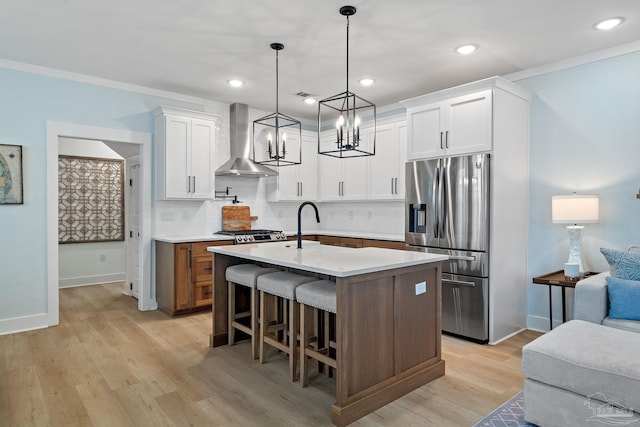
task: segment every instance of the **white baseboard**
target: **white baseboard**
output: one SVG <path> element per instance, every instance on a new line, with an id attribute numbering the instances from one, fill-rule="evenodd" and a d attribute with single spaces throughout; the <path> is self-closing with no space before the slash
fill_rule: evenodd
<path id="1" fill-rule="evenodd" d="M 538 316 L 528 315 L 527 318 L 527 328 L 535 331 L 544 332 L 549 332 L 549 317 Z M 559 320 L 553 320 L 553 326 L 554 328 L 562 324 L 563 322 Z"/>
<path id="2" fill-rule="evenodd" d="M 64 288 L 91 285 L 125 281 L 125 272 L 120 272 L 122 273 L 117 273 L 101 275 L 78 277 L 68 278 L 59 280 L 59 288 Z"/>
<path id="3" fill-rule="evenodd" d="M 0 320 L 0 335 L 4 335 L 22 332 L 49 327 L 49 315 L 44 313 L 34 315 Z"/>
<path id="4" fill-rule="evenodd" d="M 499 339 L 499 340 L 491 342 L 488 342 L 489 345 L 496 345 L 524 331 L 529 328 L 522 328 L 518 330 Z"/>

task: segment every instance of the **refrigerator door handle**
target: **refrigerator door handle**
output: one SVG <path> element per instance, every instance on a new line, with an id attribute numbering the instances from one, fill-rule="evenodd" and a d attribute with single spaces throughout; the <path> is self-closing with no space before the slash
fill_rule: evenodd
<path id="1" fill-rule="evenodd" d="M 438 202 L 439 182 L 439 178 L 440 170 L 439 166 L 436 168 L 435 179 L 432 184 L 432 209 L 434 216 L 434 238 L 438 238 L 438 219 L 439 221 L 438 214 L 439 206 Z"/>

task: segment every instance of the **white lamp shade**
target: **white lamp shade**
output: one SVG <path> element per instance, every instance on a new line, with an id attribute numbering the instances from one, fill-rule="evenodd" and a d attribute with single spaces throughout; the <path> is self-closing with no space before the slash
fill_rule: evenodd
<path id="1" fill-rule="evenodd" d="M 552 196 L 552 223 L 569 223 L 573 224 L 596 223 L 599 221 L 599 195 L 560 195 L 556 196 Z"/>

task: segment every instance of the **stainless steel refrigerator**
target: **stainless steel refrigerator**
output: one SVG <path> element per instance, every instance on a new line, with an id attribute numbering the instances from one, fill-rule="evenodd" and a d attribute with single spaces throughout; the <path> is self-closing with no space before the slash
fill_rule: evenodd
<path id="1" fill-rule="evenodd" d="M 475 154 L 470 155 L 409 162 L 406 163 L 406 197 L 405 240 L 410 249 L 449 255 L 449 260 L 443 263 L 442 288 L 442 331 L 486 343 L 489 337 L 488 323 L 489 313 L 489 240 L 490 154 Z"/>

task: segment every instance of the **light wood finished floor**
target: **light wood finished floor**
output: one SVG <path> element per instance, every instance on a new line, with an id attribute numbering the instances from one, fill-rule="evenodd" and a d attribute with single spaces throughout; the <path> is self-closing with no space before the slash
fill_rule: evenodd
<path id="1" fill-rule="evenodd" d="M 121 294 L 122 284 L 108 284 L 60 290 L 60 326 L 36 331 L 0 336 L 0 426 L 330 426 L 330 406 L 334 401 L 332 380 L 320 377 L 312 378 L 311 385 L 304 389 L 288 380 L 286 359 L 273 352 L 264 366 L 251 360 L 248 341 L 232 347 L 208 348 L 208 341 L 211 328 L 210 312 L 172 318 L 161 312 L 138 312 L 136 300 Z M 470 426 L 521 389 L 523 379 L 520 368 L 521 347 L 540 334 L 527 331 L 497 346 L 483 346 L 444 336 L 443 341 L 443 357 L 446 361 L 446 375 L 354 423 L 355 426 Z"/>

